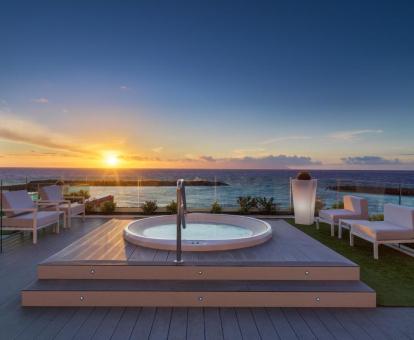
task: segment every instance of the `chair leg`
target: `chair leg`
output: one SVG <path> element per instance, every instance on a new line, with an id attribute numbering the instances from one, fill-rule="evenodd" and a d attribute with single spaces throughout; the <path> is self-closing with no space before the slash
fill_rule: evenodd
<path id="1" fill-rule="evenodd" d="M 335 224 L 333 221 L 331 224 L 331 236 L 334 237 L 335 235 Z"/>
<path id="2" fill-rule="evenodd" d="M 33 220 L 33 236 L 32 234 L 33 240 L 33 244 L 36 244 L 37 242 L 37 216 L 35 216 L 35 218 Z M 36 212 L 35 213 L 36 215 Z"/>
<path id="3" fill-rule="evenodd" d="M 373 245 L 373 251 L 374 259 L 377 260 L 379 259 L 379 246 L 377 242 L 374 242 Z"/>
<path id="4" fill-rule="evenodd" d="M 342 239 L 342 225 L 341 221 L 339 221 L 338 228 L 338 239 Z"/>
<path id="5" fill-rule="evenodd" d="M 86 221 L 85 220 L 86 213 L 86 209 L 84 209 L 82 216 L 82 222 Z"/>
<path id="6" fill-rule="evenodd" d="M 316 220 L 316 228 L 318 231 L 320 227 L 319 224 L 319 217 L 317 217 Z"/>
<path id="7" fill-rule="evenodd" d="M 351 231 L 351 229 L 349 234 L 350 240 L 350 246 L 354 246 L 354 236 Z"/>
<path id="8" fill-rule="evenodd" d="M 71 215 L 72 214 L 68 213 L 67 218 L 67 222 L 68 228 L 71 228 Z"/>
<path id="9" fill-rule="evenodd" d="M 56 224 L 56 234 L 59 234 L 60 230 L 60 215 L 59 217 Z"/>

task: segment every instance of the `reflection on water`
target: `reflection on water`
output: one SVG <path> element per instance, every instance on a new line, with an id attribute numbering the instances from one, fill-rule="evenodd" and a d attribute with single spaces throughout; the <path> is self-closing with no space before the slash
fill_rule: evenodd
<path id="1" fill-rule="evenodd" d="M 226 224 L 202 223 L 188 223 L 185 229 L 182 229 L 182 240 L 225 240 L 243 238 L 249 237 L 253 235 L 253 233 L 250 229 L 232 225 Z M 163 239 L 175 239 L 177 227 L 176 224 L 163 224 L 165 225 L 154 226 L 144 230 L 143 235 L 150 238 Z"/>

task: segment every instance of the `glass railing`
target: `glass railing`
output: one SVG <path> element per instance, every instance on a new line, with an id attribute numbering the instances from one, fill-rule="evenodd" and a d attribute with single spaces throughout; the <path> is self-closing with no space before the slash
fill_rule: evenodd
<path id="1" fill-rule="evenodd" d="M 95 208 L 107 201 L 113 200 L 119 212 L 140 212 L 144 203 L 150 201 L 156 201 L 158 208 L 157 212 L 164 212 L 167 205 L 176 200 L 175 177 L 144 177 L 124 176 L 121 180 L 112 175 L 102 176 L 76 176 L 78 175 L 53 177 L 46 173 L 39 176 L 10 176 L 2 179 L 3 190 L 27 190 L 35 201 L 38 197 L 39 190 L 42 186 L 53 184 L 57 182 L 64 183 L 64 194 L 83 195 L 91 202 L 98 202 Z M 184 177 L 187 182 L 187 197 L 188 209 L 194 211 L 210 211 L 213 203 L 218 202 L 224 212 L 235 212 L 239 210 L 238 197 L 244 197 L 273 199 L 279 214 L 290 214 L 292 209 L 290 183 L 291 173 L 287 171 L 275 174 L 271 172 L 238 172 L 236 177 L 231 171 L 227 172 L 222 171 L 215 175 L 211 172 L 201 178 L 190 176 Z M 344 195 L 351 194 L 366 198 L 369 203 L 370 214 L 382 213 L 384 203 L 390 203 L 414 206 L 414 184 L 395 183 L 361 180 L 322 178 L 318 180 L 317 199 L 320 207 L 329 208 L 342 201 Z M 250 212 L 258 213 L 260 209 L 254 208 Z M 93 212 L 93 203 L 88 211 Z M 196 185 L 192 185 L 193 181 L 198 181 Z"/>

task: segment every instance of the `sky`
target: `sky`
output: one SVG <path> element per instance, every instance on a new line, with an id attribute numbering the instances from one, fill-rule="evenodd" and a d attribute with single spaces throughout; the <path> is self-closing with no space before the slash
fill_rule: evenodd
<path id="1" fill-rule="evenodd" d="M 414 169 L 414 3 L 410 1 L 105 1 L 14 1 L 1 1 L 0 20 L 0 166 L 35 167 L 217 168 L 316 169 Z"/>

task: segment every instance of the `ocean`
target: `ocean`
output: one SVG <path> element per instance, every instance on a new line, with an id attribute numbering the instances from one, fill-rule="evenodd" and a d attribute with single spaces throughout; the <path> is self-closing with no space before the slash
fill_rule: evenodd
<path id="1" fill-rule="evenodd" d="M 92 197 L 99 197 L 110 194 L 114 196 L 118 207 L 137 207 L 147 200 L 156 200 L 159 206 L 164 206 L 175 198 L 175 187 L 139 187 L 139 180 L 155 179 L 160 180 L 175 180 L 181 178 L 188 180 L 200 179 L 204 180 L 225 182 L 229 186 L 213 186 L 187 187 L 187 200 L 189 208 L 209 208 L 214 201 L 218 201 L 224 208 L 236 208 L 238 196 L 274 197 L 275 201 L 283 209 L 290 207 L 290 191 L 289 180 L 297 175 L 298 170 L 216 170 L 194 169 L 119 169 L 115 170 L 101 169 L 75 169 L 29 168 L 0 168 L 0 177 L 4 185 L 22 183 L 26 181 L 43 179 L 70 180 L 95 180 L 110 179 L 137 180 L 137 186 L 119 187 L 108 187 L 98 186 L 83 188 L 89 190 Z M 414 189 L 414 171 L 376 171 L 316 170 L 311 172 L 312 177 L 318 179 L 318 188 L 317 195 L 328 206 L 340 199 L 344 193 L 329 189 L 328 186 L 349 184 L 379 187 L 381 188 L 402 186 Z M 399 203 L 399 197 L 390 195 L 358 193 L 357 195 L 368 198 L 370 211 L 374 213 L 381 212 L 384 203 Z M 414 196 L 402 196 L 401 204 L 414 206 Z M 71 188 L 76 190 L 81 188 Z"/>

